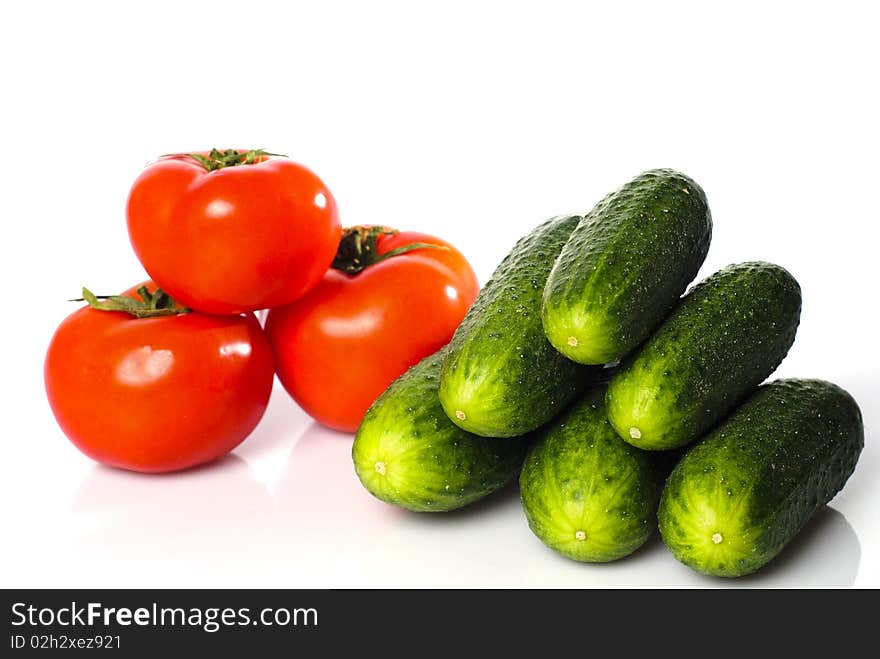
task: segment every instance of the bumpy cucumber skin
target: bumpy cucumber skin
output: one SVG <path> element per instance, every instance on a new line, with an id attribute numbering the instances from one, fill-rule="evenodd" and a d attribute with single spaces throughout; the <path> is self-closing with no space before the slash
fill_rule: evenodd
<path id="1" fill-rule="evenodd" d="M 607 394 L 609 419 L 622 438 L 638 447 L 651 450 L 666 449 L 682 446 L 702 435 L 774 371 L 786 355 L 794 340 L 800 316 L 801 298 L 799 285 L 787 271 L 779 266 L 762 262 L 747 262 L 722 269 L 693 288 L 652 336 L 622 366 L 611 380 Z"/>
<path id="2" fill-rule="evenodd" d="M 367 490 L 383 501 L 417 512 L 444 512 L 459 508 L 479 500 L 497 490 L 515 478 L 519 472 L 527 446 L 527 437 L 514 440 L 478 437 L 464 431 L 450 421 L 440 405 L 437 393 L 442 351 L 424 359 L 391 384 L 369 409 L 356 432 L 352 452 L 356 473 Z"/>
<path id="3" fill-rule="evenodd" d="M 686 453 L 667 481 L 660 504 L 659 527 L 664 541 L 678 560 L 701 573 L 722 577 L 736 577 L 753 573 L 777 555 L 818 509 L 831 500 L 853 472 L 864 443 L 863 419 L 857 404 L 847 392 L 828 381 L 783 379 L 763 386 L 729 418 Z"/>
<path id="4" fill-rule="evenodd" d="M 547 221 L 519 241 L 498 267 L 469 310 L 453 337 L 442 366 L 439 398 L 450 419 L 465 430 L 478 435 L 490 437 L 514 437 L 528 433 L 550 420 L 595 377 L 596 370 L 577 365 L 564 357 L 550 345 L 543 332 L 540 314 L 541 297 L 547 276 L 556 258 L 579 221 L 581 216 L 561 216 Z"/>
<path id="5" fill-rule="evenodd" d="M 542 318 L 546 335 L 553 346 L 568 358 L 579 363 L 597 365 L 619 360 L 642 342 L 674 306 L 705 260 L 711 239 L 712 221 L 704 190 L 688 177 L 671 169 L 658 169 L 645 172 L 605 198 L 580 222 L 555 262 L 543 293 Z"/>
<path id="6" fill-rule="evenodd" d="M 571 406 L 558 420 L 540 430 L 526 457 L 520 477 L 521 498 L 530 528 L 542 542 L 564 556 L 582 562 L 608 562 L 627 556 L 645 543 L 656 527 L 656 513 L 664 476 L 669 470 L 662 465 L 664 456 L 641 451 L 622 441 L 606 419 L 603 387 Z"/>

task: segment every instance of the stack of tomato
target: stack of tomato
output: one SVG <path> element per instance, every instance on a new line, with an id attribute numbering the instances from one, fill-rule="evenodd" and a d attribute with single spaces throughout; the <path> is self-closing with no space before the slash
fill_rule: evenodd
<path id="1" fill-rule="evenodd" d="M 216 150 L 162 157 L 148 166 L 133 184 L 127 203 L 128 232 L 135 252 L 151 279 L 119 295 L 97 296 L 83 288 L 84 306 L 66 318 L 52 337 L 45 363 L 45 381 L 49 403 L 63 431 L 84 453 L 104 464 L 144 472 L 169 472 L 211 461 L 231 451 L 253 431 L 266 409 L 276 371 L 287 392 L 317 421 L 337 430 L 353 432 L 369 405 L 403 370 L 446 344 L 478 292 L 478 282 L 467 260 L 451 245 L 433 236 L 375 226 L 341 228 L 335 199 L 321 180 L 305 166 L 262 150 Z M 269 308 L 264 330 L 253 312 Z"/>

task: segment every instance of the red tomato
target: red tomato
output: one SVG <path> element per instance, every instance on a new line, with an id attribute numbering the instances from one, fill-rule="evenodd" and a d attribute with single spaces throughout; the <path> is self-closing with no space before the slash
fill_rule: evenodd
<path id="1" fill-rule="evenodd" d="M 197 313 L 138 318 L 120 311 L 104 311 L 84 306 L 67 317 L 53 335 L 45 360 L 44 377 L 49 403 L 62 430 L 76 446 L 88 456 L 106 465 L 144 472 L 167 472 L 205 463 L 228 453 L 250 434 L 263 415 L 272 389 L 274 367 L 270 346 L 254 315 L 213 316 Z M 134 288 L 123 295 L 135 299 Z M 149 291 L 155 291 L 155 285 L 148 281 Z"/>
<path id="2" fill-rule="evenodd" d="M 338 246 L 341 231 L 335 200 L 321 180 L 308 169 L 285 158 L 271 157 L 263 151 L 216 151 L 164 157 L 149 165 L 136 180 L 129 195 L 127 207 L 128 230 L 134 250 L 150 277 L 179 303 L 206 313 L 231 314 L 290 303 L 315 285 L 326 271 Z"/>
<path id="3" fill-rule="evenodd" d="M 382 233 L 381 229 L 357 228 L 346 230 L 334 267 L 358 272 L 351 274 L 335 269 L 329 270 L 316 288 L 294 304 L 268 311 L 266 330 L 276 358 L 276 371 L 285 388 L 304 410 L 322 424 L 341 431 L 354 432 L 372 401 L 409 367 L 446 344 L 480 290 L 474 271 L 459 251 L 438 238 L 414 232 Z M 396 249 L 411 250 L 382 259 Z M 424 243 L 430 247 L 410 249 Z"/>

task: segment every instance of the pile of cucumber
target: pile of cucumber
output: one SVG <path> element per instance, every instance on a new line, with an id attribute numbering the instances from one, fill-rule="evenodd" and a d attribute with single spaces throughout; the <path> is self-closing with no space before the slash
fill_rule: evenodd
<path id="1" fill-rule="evenodd" d="M 410 369 L 376 400 L 358 429 L 352 451 L 357 475 L 366 488 L 381 500 L 415 511 L 449 511 L 481 499 L 519 476 L 522 503 L 530 528 L 549 548 L 584 563 L 612 561 L 634 552 L 658 529 L 675 558 L 704 574 L 731 577 L 752 573 L 776 556 L 814 514 L 840 490 L 853 471 L 864 443 L 862 416 L 854 399 L 840 387 L 822 380 L 788 379 L 761 384 L 780 364 L 794 341 L 801 310 L 800 286 L 784 268 L 763 261 L 730 265 L 685 292 L 707 256 L 713 224 L 704 192 L 693 180 L 673 170 L 647 171 L 603 199 L 588 214 L 552 218 L 519 241 L 479 295 L 447 347 Z"/>

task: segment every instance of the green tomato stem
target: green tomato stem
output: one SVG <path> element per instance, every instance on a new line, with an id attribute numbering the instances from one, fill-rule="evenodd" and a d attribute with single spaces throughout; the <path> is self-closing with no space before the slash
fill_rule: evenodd
<path id="1" fill-rule="evenodd" d="M 214 147 L 207 156 L 196 153 L 188 153 L 187 156 L 197 161 L 209 172 L 214 171 L 228 167 L 246 165 L 252 165 L 260 162 L 263 157 L 272 156 L 276 156 L 287 157 L 280 154 L 273 153 L 260 149 L 254 149 L 246 151 L 241 151 L 233 149 L 220 150 Z"/>
<path id="2" fill-rule="evenodd" d="M 165 292 L 159 287 L 151 294 L 146 286 L 142 286 L 137 289 L 140 299 L 119 295 L 107 296 L 94 294 L 86 287 L 82 287 L 82 297 L 70 301 L 86 301 L 91 308 L 102 311 L 115 311 L 127 313 L 137 318 L 146 318 L 168 316 L 190 313 L 190 309 L 180 306 Z"/>
<path id="3" fill-rule="evenodd" d="M 382 254 L 378 254 L 377 249 L 378 238 L 383 235 L 393 235 L 400 233 L 395 229 L 373 226 L 357 226 L 344 229 L 342 238 L 335 257 L 332 263 L 331 268 L 353 275 L 358 273 L 373 265 L 394 257 L 419 249 L 430 249 L 449 250 L 446 246 L 420 242 L 412 243 L 398 247 Z"/>

